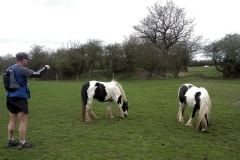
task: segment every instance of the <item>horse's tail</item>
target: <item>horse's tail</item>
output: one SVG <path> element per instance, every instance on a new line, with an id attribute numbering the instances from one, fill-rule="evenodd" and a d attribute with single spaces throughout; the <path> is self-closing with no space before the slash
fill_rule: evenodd
<path id="1" fill-rule="evenodd" d="M 200 101 L 200 107 L 198 121 L 197 129 L 198 129 L 203 132 L 205 132 L 209 126 L 210 111 L 211 109 L 211 100 L 209 96 L 210 95 L 205 95 L 207 96 L 202 97 Z"/>
<path id="2" fill-rule="evenodd" d="M 87 91 L 88 87 L 87 84 L 84 84 L 82 87 L 81 91 L 81 95 L 82 107 L 82 117 L 80 119 L 81 121 L 85 121 L 85 115 L 87 102 L 88 96 L 87 95 Z"/>

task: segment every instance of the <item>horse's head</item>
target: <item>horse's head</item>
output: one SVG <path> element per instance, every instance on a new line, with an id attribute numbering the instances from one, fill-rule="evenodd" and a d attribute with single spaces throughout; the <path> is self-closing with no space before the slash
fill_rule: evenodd
<path id="1" fill-rule="evenodd" d="M 127 116 L 128 114 L 128 109 L 129 107 L 128 102 L 123 102 L 122 109 L 124 113 L 124 116 Z"/>

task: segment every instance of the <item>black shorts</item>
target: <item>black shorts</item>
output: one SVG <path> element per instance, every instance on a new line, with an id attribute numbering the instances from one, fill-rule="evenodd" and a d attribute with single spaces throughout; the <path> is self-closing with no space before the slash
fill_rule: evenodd
<path id="1" fill-rule="evenodd" d="M 28 102 L 27 98 L 11 97 L 7 97 L 7 101 L 6 104 L 9 111 L 10 112 L 14 114 L 16 114 L 22 111 L 26 114 L 29 114 L 28 107 Z"/>

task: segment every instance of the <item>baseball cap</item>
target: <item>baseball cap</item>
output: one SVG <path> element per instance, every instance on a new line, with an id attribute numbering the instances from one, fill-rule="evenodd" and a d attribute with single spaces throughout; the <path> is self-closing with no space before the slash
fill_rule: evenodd
<path id="1" fill-rule="evenodd" d="M 16 54 L 16 57 L 17 61 L 22 61 L 20 60 L 25 59 L 29 60 L 29 56 L 25 53 L 24 52 L 20 52 Z"/>

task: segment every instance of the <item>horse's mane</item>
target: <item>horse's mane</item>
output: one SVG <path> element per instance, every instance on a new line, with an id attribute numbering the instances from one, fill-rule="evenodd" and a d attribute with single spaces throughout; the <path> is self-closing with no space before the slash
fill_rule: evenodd
<path id="1" fill-rule="evenodd" d="M 122 87 L 117 81 L 113 80 L 111 81 L 114 82 L 118 87 L 119 88 L 123 98 L 123 101 L 127 102 L 126 96 L 124 91 Z"/>

